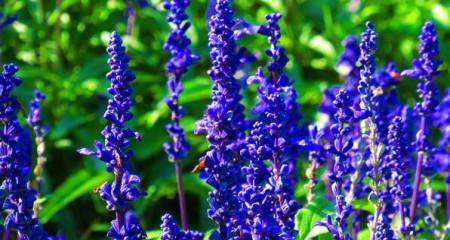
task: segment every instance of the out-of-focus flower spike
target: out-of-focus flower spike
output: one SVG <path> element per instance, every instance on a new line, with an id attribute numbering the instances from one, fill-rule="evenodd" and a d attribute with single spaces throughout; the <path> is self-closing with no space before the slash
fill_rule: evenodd
<path id="1" fill-rule="evenodd" d="M 22 80 L 15 75 L 19 69 L 16 65 L 12 64 L 3 65 L 3 72 L 0 76 L 0 100 L 0 124 L 1 122 L 0 147 L 1 156 L 0 163 L 0 176 L 3 180 L 0 190 L 6 195 L 1 209 L 7 213 L 4 223 L 3 238 L 8 240 L 10 232 L 16 231 L 20 239 L 46 239 L 50 237 L 44 230 L 38 219 L 33 216 L 33 209 L 35 198 L 34 192 L 28 185 L 30 175 L 32 167 L 32 142 L 30 133 L 22 127 L 17 116 L 20 106 L 15 96 L 11 95 L 12 90 L 21 84 Z"/>
<path id="2" fill-rule="evenodd" d="M 35 89 L 34 96 L 34 100 L 30 101 L 29 114 L 27 118 L 27 122 L 30 127 L 34 130 L 35 136 L 36 151 L 37 155 L 36 160 L 36 164 L 34 170 L 33 169 L 35 180 L 33 186 L 36 191 L 36 196 L 39 200 L 41 193 L 42 185 L 44 181 L 43 173 L 45 166 L 46 161 L 45 152 L 45 145 L 44 138 L 47 132 L 42 122 L 41 110 L 42 112 L 41 102 L 46 99 L 46 95 Z M 38 200 L 34 207 L 34 215 L 37 216 L 41 208 Z"/>

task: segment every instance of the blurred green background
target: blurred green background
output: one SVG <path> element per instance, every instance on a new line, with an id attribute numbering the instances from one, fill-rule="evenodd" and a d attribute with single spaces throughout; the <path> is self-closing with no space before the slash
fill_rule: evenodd
<path id="1" fill-rule="evenodd" d="M 1 63 L 16 62 L 21 68 L 19 75 L 24 78 L 24 84 L 16 93 L 24 105 L 32 98 L 33 89 L 37 88 L 49 95 L 44 104 L 44 119 L 51 132 L 46 138 L 48 162 L 46 172 L 45 195 L 46 199 L 40 216 L 48 231 L 54 233 L 60 229 L 67 239 L 103 239 L 113 214 L 105 210 L 105 205 L 92 190 L 110 178 L 100 161 L 78 155 L 75 149 L 92 146 L 93 140 L 101 137 L 100 132 L 105 124 L 102 117 L 107 101 L 106 89 L 109 83 L 104 77 L 108 69 L 105 48 L 109 33 L 115 30 L 122 34 L 126 31 L 126 0 L 5 0 L 3 8 L 6 15 L 18 13 L 19 19 L 1 34 Z M 448 43 L 450 39 L 450 2 L 391 0 L 387 1 L 277 0 L 235 0 L 236 16 L 252 23 L 263 23 L 265 14 L 276 11 L 284 14 L 281 24 L 283 36 L 282 41 L 291 60 L 287 67 L 288 75 L 295 80 L 305 119 L 310 122 L 315 121 L 317 108 L 322 98 L 322 91 L 329 86 L 342 83 L 334 67 L 342 48 L 341 41 L 349 34 L 359 35 L 363 29 L 365 21 L 370 20 L 376 24 L 379 37 L 378 63 L 380 68 L 392 60 L 402 69 L 409 67 L 410 59 L 417 55 L 417 36 L 424 21 L 432 20 L 436 23 L 441 43 L 442 74 L 437 81 L 442 88 L 448 86 L 450 51 Z M 136 202 L 135 208 L 143 224 L 149 231 L 158 229 L 161 215 L 166 212 L 172 213 L 179 220 L 173 167 L 162 150 L 162 143 L 168 139 L 164 126 L 168 120 L 168 112 L 163 102 L 166 95 L 164 65 L 170 56 L 162 48 L 169 29 L 160 0 L 152 0 L 153 8 L 139 8 L 135 3 L 137 13 L 135 30 L 131 36 L 124 37 L 128 52 L 132 59 L 130 66 L 138 77 L 134 83 L 135 117 L 131 124 L 133 129 L 143 133 L 143 140 L 132 145 L 135 152 L 134 165 L 137 173 L 144 178 L 140 187 L 148 192 L 148 196 Z M 188 31 L 193 43 L 193 51 L 200 55 L 201 59 L 189 72 L 184 82 L 186 89 L 181 99 L 187 114 L 182 123 L 187 131 L 192 150 L 184 164 L 185 179 L 190 227 L 201 230 L 211 229 L 213 225 L 206 216 L 208 186 L 202 183 L 196 174 L 189 173 L 207 146 L 204 136 L 193 136 L 194 122 L 202 117 L 204 108 L 209 101 L 211 82 L 208 78 L 206 72 L 210 65 L 205 16 L 208 0 L 193 0 L 189 9 L 193 27 Z M 259 61 L 245 69 L 250 73 L 266 62 L 263 50 L 268 47 L 265 39 L 255 36 L 239 41 L 261 57 Z M 412 104 L 416 98 L 414 80 L 403 80 L 400 85 L 402 101 Z M 300 160 L 300 182 L 297 195 L 301 203 L 305 203 L 304 172 L 307 160 Z M 250 106 L 254 98 L 246 97 L 245 103 Z"/>

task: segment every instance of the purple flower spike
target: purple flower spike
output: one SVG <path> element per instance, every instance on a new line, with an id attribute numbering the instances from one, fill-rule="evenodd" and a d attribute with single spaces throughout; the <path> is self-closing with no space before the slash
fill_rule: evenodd
<path id="1" fill-rule="evenodd" d="M 166 127 L 170 135 L 173 140 L 173 144 L 169 143 L 165 143 L 164 147 L 171 161 L 179 161 L 185 158 L 186 153 L 190 147 L 185 138 L 185 134 L 183 129 L 180 125 L 180 120 L 184 114 L 183 109 L 179 104 L 179 96 L 183 90 L 181 79 L 188 70 L 190 66 L 196 62 L 199 58 L 198 56 L 193 54 L 189 48 L 191 41 L 186 35 L 186 32 L 191 24 L 187 21 L 188 17 L 185 11 L 191 1 L 187 0 L 172 0 L 164 2 L 164 8 L 171 12 L 170 13 L 166 20 L 174 25 L 163 48 L 171 53 L 172 57 L 166 65 L 166 70 L 169 77 L 167 84 L 170 94 L 170 96 L 165 100 L 171 112 L 172 123 L 168 124 Z"/>
<path id="2" fill-rule="evenodd" d="M 334 123 L 330 128 L 333 135 L 334 136 L 332 141 L 334 144 L 330 147 L 329 152 L 334 155 L 334 166 L 330 170 L 328 178 L 330 178 L 332 193 L 335 198 L 336 226 L 332 226 L 331 219 L 326 222 L 320 222 L 316 225 L 322 226 L 326 226 L 335 240 L 351 239 L 350 235 L 347 232 L 347 220 L 352 211 L 352 206 L 345 201 L 345 197 L 343 193 L 343 188 L 344 180 L 349 178 L 349 176 L 354 170 L 351 164 L 351 158 L 350 153 L 353 146 L 353 141 L 350 134 L 352 130 L 349 124 L 353 121 L 354 115 L 352 108 L 352 100 L 349 94 L 344 90 L 340 90 L 336 96 L 336 98 L 333 102 L 336 110 L 334 116 Z"/>
<path id="3" fill-rule="evenodd" d="M 30 113 L 27 118 L 27 123 L 33 128 L 37 135 L 42 136 L 46 133 L 44 129 L 42 129 L 41 122 L 41 114 L 42 108 L 40 104 L 46 97 L 46 95 L 37 90 L 35 90 L 34 94 L 34 98 L 30 103 Z"/>
<path id="4" fill-rule="evenodd" d="M 189 67 L 197 61 L 199 57 L 191 52 L 189 48 L 191 42 L 186 33 L 190 26 L 187 13 L 185 12 L 190 3 L 190 0 L 169 0 L 164 3 L 164 8 L 170 12 L 169 16 L 166 18 L 169 23 L 172 23 L 172 29 L 166 42 L 164 48 L 171 53 L 172 57 L 166 65 L 166 71 L 169 77 L 167 84 L 170 95 L 166 99 L 166 103 L 171 112 L 171 120 L 173 121 L 165 126 L 172 140 L 172 143 L 166 142 L 164 148 L 169 157 L 169 161 L 175 162 L 175 169 L 177 181 L 181 219 L 183 229 L 188 229 L 186 207 L 181 172 L 181 160 L 185 158 L 190 146 L 186 139 L 184 130 L 179 123 L 184 114 L 182 106 L 179 105 L 179 96 L 183 90 L 183 86 L 181 81 L 184 74 L 188 71 Z"/>
<path id="5" fill-rule="evenodd" d="M 35 138 L 37 157 L 36 165 L 33 171 L 35 175 L 35 180 L 33 186 L 36 191 L 36 197 L 39 198 L 44 180 L 43 173 L 46 161 L 46 158 L 44 154 L 45 148 L 44 138 L 47 132 L 41 121 L 42 121 L 41 111 L 42 111 L 41 103 L 46 97 L 46 95 L 35 89 L 34 95 L 35 95 L 34 99 L 30 103 L 30 110 L 27 120 L 28 125 L 33 128 L 35 134 Z M 36 203 L 34 207 L 34 213 L 36 217 L 41 208 L 40 204 Z"/>
<path id="6" fill-rule="evenodd" d="M 204 238 L 204 234 L 200 232 L 192 231 L 187 231 L 181 230 L 174 220 L 172 216 L 170 214 L 166 214 L 161 217 L 162 221 L 161 228 L 163 231 L 160 237 L 161 239 L 162 240 L 201 240 Z"/>
<path id="7" fill-rule="evenodd" d="M 344 47 L 344 51 L 340 57 L 338 62 L 336 66 L 338 73 L 346 79 L 346 83 L 345 83 L 347 91 L 356 91 L 356 85 L 358 84 L 360 77 L 360 70 L 357 65 L 360 55 L 360 50 L 358 44 L 358 37 L 351 35 L 346 37 L 342 43 Z"/>
<path id="8" fill-rule="evenodd" d="M 85 155 L 93 156 L 106 163 L 107 170 L 114 173 L 115 179 L 113 183 L 104 183 L 100 190 L 100 196 L 107 204 L 108 209 L 116 211 L 116 219 L 112 221 L 112 226 L 106 235 L 112 239 L 145 239 L 146 235 L 144 231 L 130 209 L 132 201 L 144 196 L 146 192 L 141 192 L 135 187 L 141 181 L 138 176 L 131 173 L 130 162 L 133 152 L 128 147 L 132 138 L 139 139 L 140 135 L 125 126 L 127 122 L 131 120 L 133 116 L 130 110 L 133 105 L 131 97 L 132 92 L 131 83 L 136 77 L 128 68 L 129 57 L 125 53 L 125 48 L 122 44 L 122 40 L 119 34 L 113 32 L 110 37 L 109 44 L 107 51 L 109 55 L 108 63 L 111 69 L 106 78 L 112 83 L 108 90 L 111 95 L 104 117 L 109 123 L 102 132 L 105 139 L 103 143 L 96 140 L 95 145 L 96 151 L 81 148 L 78 152 Z"/>
<path id="9" fill-rule="evenodd" d="M 422 31 L 419 37 L 420 41 L 419 48 L 419 53 L 420 57 L 413 60 L 412 63 L 413 68 L 403 71 L 401 75 L 420 80 L 417 91 L 421 101 L 415 105 L 415 112 L 420 118 L 420 124 L 415 147 L 418 152 L 413 194 L 410 207 L 410 218 L 413 222 L 416 214 L 420 191 L 420 187 L 422 168 L 433 169 L 437 167 L 433 162 L 430 156 L 428 156 L 431 148 L 428 140 L 430 133 L 428 122 L 436 110 L 438 103 L 438 89 L 434 82 L 433 79 L 441 73 L 438 69 L 442 62 L 435 57 L 439 54 L 439 46 L 437 34 L 434 24 L 431 22 L 426 22 L 422 28 Z"/>
<path id="10" fill-rule="evenodd" d="M 240 158 L 240 151 L 245 145 L 245 132 L 247 125 L 244 115 L 244 107 L 241 103 L 240 86 L 234 76 L 239 65 L 237 46 L 233 34 L 233 28 L 235 24 L 233 17 L 233 11 L 230 5 L 232 0 L 217 0 L 214 13 L 209 19 L 209 46 L 211 50 L 210 54 L 212 61 L 212 66 L 208 73 L 213 82 L 212 101 L 208 106 L 203 118 L 197 124 L 196 133 L 206 133 L 209 144 L 208 152 L 201 160 L 205 167 L 201 177 L 214 188 L 209 197 L 210 208 L 207 215 L 219 225 L 219 229 L 215 234 L 220 236 L 223 240 L 232 238 L 240 235 L 240 228 L 245 220 L 241 211 L 242 207 L 237 198 L 238 193 L 244 180 L 245 180 L 241 169 L 244 163 Z"/>
<path id="11" fill-rule="evenodd" d="M 377 34 L 375 31 L 375 26 L 370 22 L 366 22 L 366 31 L 361 34 L 361 38 L 360 49 L 361 52 L 359 60 L 362 66 L 360 72 L 361 76 L 358 86 L 358 91 L 361 96 L 361 106 L 362 110 L 366 111 L 375 116 L 376 112 L 373 105 L 376 101 L 377 96 L 374 96 L 373 92 L 373 88 L 375 85 L 374 81 L 375 71 L 375 57 L 374 53 L 377 48 Z"/>
<path id="12" fill-rule="evenodd" d="M 8 212 L 4 222 L 4 230 L 7 235 L 12 230 L 16 230 L 20 239 L 46 239 L 51 237 L 44 232 L 43 228 L 36 217 L 33 216 L 33 209 L 35 198 L 34 191 L 28 185 L 29 177 L 31 172 L 32 160 L 32 145 L 30 133 L 20 125 L 17 115 L 20 108 L 19 103 L 15 97 L 11 95 L 12 90 L 21 84 L 22 80 L 14 75 L 19 69 L 15 64 L 3 65 L 3 72 L 0 76 L 0 120 L 1 124 L 0 143 L 0 155 L 2 156 L 0 160 L 0 177 L 4 179 L 0 188 L 4 196 L 6 196 L 2 205 L 2 210 Z"/>
<path id="13" fill-rule="evenodd" d="M 412 64 L 413 68 L 402 71 L 402 75 L 415 79 L 427 81 L 431 81 L 440 74 L 439 67 L 443 62 L 434 58 L 439 54 L 439 45 L 438 38 L 434 23 L 430 21 L 427 21 L 422 28 L 422 31 L 419 37 L 420 41 L 419 46 L 419 58 L 413 59 Z"/>
<path id="14" fill-rule="evenodd" d="M 411 225 L 407 225 L 406 216 L 407 209 L 404 203 L 411 198 L 412 192 L 412 187 L 410 183 L 411 179 L 411 167 L 412 162 L 409 157 L 411 148 L 409 143 L 407 142 L 405 124 L 402 118 L 398 116 L 394 118 L 389 126 L 388 135 L 388 144 L 386 150 L 387 153 L 384 165 L 382 171 L 386 178 L 386 182 L 392 179 L 392 187 L 385 195 L 394 195 L 393 198 L 395 202 L 395 206 L 400 216 L 401 225 L 400 230 L 404 236 L 408 236 L 415 228 Z"/>
<path id="15" fill-rule="evenodd" d="M 242 151 L 242 155 L 249 159 L 250 165 L 242 169 L 246 175 L 246 183 L 239 195 L 245 206 L 248 220 L 244 232 L 244 237 L 255 239 L 295 239 L 297 232 L 294 228 L 295 215 L 300 207 L 293 194 L 296 181 L 296 158 L 298 154 L 298 144 L 301 140 L 299 122 L 301 115 L 298 109 L 297 94 L 292 86 L 293 82 L 283 72 L 285 66 L 288 61 L 284 48 L 279 45 L 281 34 L 278 24 L 281 14 L 268 14 L 266 17 L 267 25 L 261 26 L 258 32 L 268 38 L 270 46 L 266 53 L 271 59 L 268 65 L 269 76 L 266 77 L 261 67 L 254 76 L 249 78 L 248 83 L 259 83 L 258 92 L 258 102 L 252 110 L 259 118 L 254 122 L 247 138 L 247 148 Z M 265 161 L 271 161 L 270 167 L 266 165 Z"/>
<path id="16" fill-rule="evenodd" d="M 445 95 L 433 116 L 435 124 L 440 129 L 442 135 L 439 144 L 440 152 L 442 152 L 441 159 L 441 165 L 448 166 L 450 159 L 450 88 L 447 88 Z M 450 171 L 450 169 L 445 169 L 446 171 Z M 447 161 L 444 161 L 446 157 Z"/>

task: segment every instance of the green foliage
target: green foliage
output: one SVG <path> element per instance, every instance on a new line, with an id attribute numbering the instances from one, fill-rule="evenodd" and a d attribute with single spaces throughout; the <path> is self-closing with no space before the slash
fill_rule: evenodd
<path id="1" fill-rule="evenodd" d="M 298 239 L 301 240 L 313 239 L 315 237 L 319 237 L 320 240 L 326 240 L 328 233 L 325 228 L 315 226 L 315 223 L 325 219 L 327 215 L 331 215 L 334 211 L 334 205 L 324 197 L 316 197 L 313 201 L 305 206 L 297 212 L 296 221 L 296 229 L 298 229 L 299 233 Z"/>
<path id="2" fill-rule="evenodd" d="M 100 132 L 104 125 L 102 115 L 105 108 L 108 83 L 104 76 L 108 69 L 105 50 L 108 33 L 115 30 L 122 34 L 127 30 L 124 15 L 126 7 L 125 0 L 57 0 L 53 1 L 39 0 L 29 1 L 3 0 L 5 14 L 18 12 L 19 20 L 1 34 L 1 63 L 17 62 L 21 69 L 20 74 L 24 79 L 24 86 L 16 92 L 24 106 L 32 97 L 33 89 L 37 87 L 49 96 L 44 103 L 44 119 L 50 130 L 46 140 L 48 162 L 46 170 L 45 195 L 41 217 L 50 233 L 60 230 L 70 239 L 103 239 L 112 214 L 105 210 L 104 204 L 92 190 L 109 178 L 103 163 L 97 160 L 80 156 L 74 151 L 78 148 L 92 145 L 93 140 L 101 137 Z M 450 21 L 450 4 L 439 0 L 421 1 L 406 0 L 372 1 L 318 0 L 314 1 L 286 0 L 234 0 L 238 16 L 252 23 L 262 23 L 267 12 L 279 11 L 284 14 L 281 25 L 283 35 L 282 42 L 291 60 L 287 67 L 289 76 L 294 79 L 306 120 L 311 122 L 317 119 L 316 110 L 322 98 L 322 91 L 329 86 L 343 83 L 333 68 L 343 47 L 339 44 L 347 34 L 359 35 L 366 20 L 372 20 L 377 26 L 380 37 L 378 56 L 380 65 L 392 60 L 402 69 L 410 65 L 410 58 L 417 55 L 417 35 L 424 20 L 436 21 L 442 44 L 440 57 L 445 63 L 442 67 L 443 75 L 437 79 L 439 85 L 444 87 L 448 78 L 450 57 L 449 39 Z M 131 124 L 134 129 L 143 133 L 143 141 L 131 144 L 135 151 L 134 166 L 138 174 L 144 177 L 142 185 L 148 192 L 148 196 L 134 205 L 146 229 L 159 229 L 161 215 L 166 212 L 172 213 L 179 220 L 173 167 L 162 150 L 162 143 L 168 139 L 164 126 L 170 117 L 163 101 L 166 93 L 164 65 L 170 55 L 161 49 L 169 28 L 164 19 L 166 15 L 161 6 L 161 0 L 151 0 L 156 9 L 137 9 L 136 27 L 132 35 L 125 37 L 125 43 L 132 60 L 130 64 L 138 79 L 134 82 L 135 118 Z M 193 0 L 189 10 L 193 26 L 188 32 L 193 41 L 193 50 L 201 56 L 201 60 L 190 71 L 185 80 L 185 91 L 181 98 L 187 114 L 182 124 L 187 130 L 187 136 L 192 145 L 192 149 L 184 164 L 184 173 L 190 172 L 206 149 L 205 136 L 194 136 L 193 132 L 195 121 L 200 119 L 209 100 L 211 83 L 206 72 L 210 65 L 205 16 L 207 0 Z M 214 227 L 206 215 L 206 201 L 208 189 L 195 174 L 185 174 L 190 227 L 205 231 Z M 318 202 L 305 206 L 298 220 L 303 222 L 300 239 L 305 239 L 311 231 L 316 220 L 320 220 L 334 208 L 324 199 L 316 198 Z M 412 103 L 416 97 L 415 90 L 416 81 L 404 80 L 400 86 L 402 101 Z M 260 55 L 267 46 L 265 38 L 253 37 L 239 42 Z M 296 193 L 301 203 L 305 203 L 304 174 L 307 161 L 300 159 L 299 175 L 301 182 Z M 245 104 L 252 105 L 255 90 L 252 86 L 245 94 Z M 364 201 L 356 201 L 355 208 L 370 211 Z M 252 74 L 257 65 L 263 65 L 267 59 L 263 58 L 247 70 Z M 323 183 L 319 183 L 317 196 L 321 196 L 324 191 Z M 440 191 L 444 190 L 441 183 L 432 183 L 433 187 Z M 361 2 L 353 11 L 350 2 Z M 157 236 L 159 231 L 151 231 L 149 236 Z"/>

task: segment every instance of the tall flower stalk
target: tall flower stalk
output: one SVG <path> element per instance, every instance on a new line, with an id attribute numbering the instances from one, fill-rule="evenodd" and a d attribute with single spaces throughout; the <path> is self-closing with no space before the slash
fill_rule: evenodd
<path id="1" fill-rule="evenodd" d="M 330 146 L 330 153 L 334 155 L 334 163 L 329 174 L 333 196 L 335 197 L 336 225 L 334 225 L 330 215 L 325 222 L 319 222 L 315 225 L 326 227 L 335 240 L 346 240 L 351 238 L 347 230 L 347 221 L 352 211 L 352 205 L 346 201 L 343 191 L 343 185 L 345 180 L 349 178 L 350 174 L 354 171 L 350 161 L 350 153 L 353 146 L 353 141 L 350 134 L 352 130 L 349 123 L 353 122 L 354 113 L 351 107 L 352 105 L 352 100 L 349 94 L 344 90 L 340 90 L 333 102 L 336 109 L 334 116 L 335 123 L 331 126 L 331 130 L 334 136 L 333 141 L 334 145 Z"/>
<path id="2" fill-rule="evenodd" d="M 17 240 L 36 239 L 47 239 L 51 237 L 44 232 L 43 228 L 38 219 L 33 216 L 33 207 L 35 199 L 34 191 L 28 186 L 32 165 L 32 146 L 31 135 L 26 129 L 22 127 L 17 116 L 20 109 L 20 105 L 15 96 L 11 95 L 12 90 L 21 84 L 22 80 L 14 75 L 19 70 L 17 66 L 13 64 L 3 65 L 3 72 L 0 76 L 0 86 L 2 90 L 0 93 L 0 119 L 1 125 L 0 138 L 0 155 L 2 156 L 0 160 L 0 176 L 4 179 L 0 189 L 6 197 L 2 205 L 2 210 L 8 212 L 4 222 L 3 239 L 10 239 L 10 231 L 17 231 Z"/>
<path id="3" fill-rule="evenodd" d="M 447 217 L 447 221 L 450 221 L 450 168 L 449 164 L 448 159 L 450 159 L 450 88 L 446 88 L 445 94 L 434 115 L 434 121 L 436 126 L 440 129 L 441 133 L 441 138 L 439 142 L 439 149 L 436 155 L 440 162 L 444 165 L 444 169 L 446 176 L 445 181 L 447 185 L 446 197 Z"/>
<path id="4" fill-rule="evenodd" d="M 164 8 L 170 12 L 167 21 L 172 24 L 172 29 L 166 42 L 163 48 L 171 53 L 172 57 L 166 65 L 166 71 L 169 77 L 167 84 L 170 95 L 166 99 L 166 103 L 171 112 L 171 118 L 172 122 L 166 125 L 167 130 L 172 139 L 172 143 L 165 143 L 164 148 L 169 157 L 169 161 L 174 162 L 178 189 L 179 203 L 182 227 L 186 230 L 188 226 L 185 200 L 183 186 L 181 162 L 185 157 L 190 146 L 185 137 L 184 129 L 180 126 L 180 120 L 184 115 L 183 107 L 179 105 L 179 96 L 183 90 L 182 77 L 188 71 L 189 67 L 197 61 L 199 57 L 193 54 L 189 48 L 191 42 L 186 33 L 190 26 L 187 15 L 185 11 L 190 4 L 190 0 L 169 0 L 164 3 Z"/>
<path id="5" fill-rule="evenodd" d="M 414 182 L 413 193 L 410 208 L 410 218 L 413 222 L 417 212 L 417 206 L 419 197 L 423 166 L 428 161 L 430 161 L 430 147 L 429 142 L 430 129 L 428 125 L 430 118 L 435 111 L 438 104 L 438 95 L 437 88 L 433 80 L 441 73 L 438 69 L 442 62 L 435 58 L 439 53 L 439 46 L 436 29 L 432 22 L 426 22 L 422 28 L 422 31 L 419 37 L 420 41 L 419 48 L 419 53 L 420 57 L 413 60 L 412 65 L 413 68 L 403 71 L 401 75 L 420 80 L 419 81 L 417 92 L 422 101 L 415 105 L 415 112 L 420 118 L 419 130 L 417 134 L 416 148 L 417 154 L 417 159 Z"/>
<path id="6" fill-rule="evenodd" d="M 204 118 L 197 123 L 196 133 L 206 133 L 209 144 L 208 152 L 200 160 L 205 169 L 200 175 L 207 183 L 213 187 L 213 191 L 209 195 L 209 203 L 208 216 L 219 225 L 219 230 L 213 233 L 219 239 L 229 239 L 240 235 L 243 218 L 240 204 L 237 197 L 244 179 L 241 169 L 244 163 L 239 154 L 245 143 L 245 137 L 246 123 L 244 115 L 244 107 L 240 102 L 242 98 L 240 91 L 240 86 L 234 76 L 239 64 L 237 56 L 237 44 L 233 36 L 235 21 L 233 17 L 233 11 L 230 5 L 232 0 L 217 0 L 214 13 L 209 20 L 209 43 L 212 66 L 208 73 L 213 82 L 212 95 L 212 102 L 208 105 Z"/>
<path id="7" fill-rule="evenodd" d="M 385 194 L 393 194 L 393 196 L 400 219 L 400 232 L 403 236 L 407 236 L 412 232 L 414 232 L 414 228 L 407 221 L 407 210 L 405 205 L 412 193 L 412 188 L 410 182 L 411 175 L 410 170 L 411 163 L 408 157 L 410 149 L 409 145 L 407 142 L 405 125 L 404 120 L 398 116 L 394 118 L 389 126 L 388 133 L 388 145 L 386 149 L 386 159 L 387 163 L 383 172 L 391 174 L 390 178 L 392 179 L 392 190 Z"/>
<path id="8" fill-rule="evenodd" d="M 369 175 L 371 179 L 371 192 L 369 195 L 369 199 L 374 205 L 375 212 L 371 224 L 371 239 L 374 240 L 380 236 L 380 231 L 384 233 L 391 232 L 389 225 L 385 222 L 390 220 L 382 215 L 383 200 L 381 197 L 384 189 L 382 178 L 383 155 L 385 147 L 380 139 L 379 132 L 379 126 L 377 126 L 377 121 L 380 117 L 382 105 L 381 101 L 382 89 L 375 84 L 375 52 L 377 48 L 377 35 L 375 31 L 375 26 L 370 22 L 366 22 L 366 31 L 361 34 L 360 54 L 361 70 L 361 78 L 358 84 L 358 90 L 360 94 L 361 101 L 360 106 L 362 112 L 362 116 L 367 118 L 362 121 L 362 133 L 364 138 L 366 138 L 370 155 L 369 163 L 370 169 Z"/>
<path id="9" fill-rule="evenodd" d="M 294 197 L 294 187 L 296 183 L 296 168 L 297 144 L 299 140 L 299 129 L 298 125 L 301 115 L 298 110 L 299 105 L 296 101 L 297 96 L 296 92 L 292 86 L 293 82 L 284 74 L 283 70 L 288 60 L 285 54 L 285 49 L 278 44 L 281 34 L 278 22 L 283 15 L 274 13 L 266 15 L 267 24 L 260 27 L 258 33 L 268 37 L 270 46 L 265 52 L 271 59 L 268 65 L 269 76 L 265 76 L 261 67 L 256 74 L 248 79 L 249 83 L 260 83 L 258 90 L 258 101 L 252 112 L 259 117 L 252 125 L 250 133 L 247 139 L 247 147 L 243 152 L 245 157 L 249 159 L 250 165 L 242 169 L 247 177 L 239 196 L 245 207 L 247 215 L 245 234 L 254 239 L 295 239 L 297 233 L 294 227 L 295 214 L 300 207 Z M 269 166 L 264 161 L 270 161 Z"/>
<path id="10" fill-rule="evenodd" d="M 44 94 L 37 90 L 35 90 L 34 95 L 34 99 L 30 103 L 30 111 L 27 120 L 28 125 L 33 129 L 35 135 L 36 153 L 36 164 L 34 170 L 33 170 L 35 178 L 33 185 L 36 191 L 36 196 L 38 200 L 41 196 L 42 186 L 44 182 L 43 171 L 44 173 L 45 164 L 47 160 L 44 154 L 45 152 L 45 145 L 44 138 L 47 132 L 43 125 L 42 121 L 41 110 L 42 112 L 41 102 L 46 98 L 45 94 Z M 34 207 L 34 215 L 37 216 L 41 208 L 41 207 L 37 200 Z"/>
<path id="11" fill-rule="evenodd" d="M 254 107 L 253 112 L 259 115 L 259 120 L 266 128 L 266 133 L 269 138 L 265 147 L 268 151 L 269 155 L 269 159 L 272 163 L 270 170 L 269 184 L 272 185 L 274 192 L 279 200 L 275 202 L 275 209 L 276 219 L 282 232 L 281 236 L 287 239 L 295 238 L 297 234 L 294 228 L 295 215 L 300 207 L 299 203 L 295 200 L 294 193 L 295 186 L 297 182 L 296 170 L 298 153 L 298 148 L 297 144 L 301 141 L 299 122 L 302 117 L 299 111 L 299 104 L 297 101 L 297 93 L 293 86 L 294 81 L 290 80 L 288 76 L 284 73 L 284 68 L 289 60 L 286 55 L 285 50 L 279 43 L 281 36 L 281 32 L 278 22 L 283 15 L 277 13 L 266 15 L 267 24 L 260 27 L 258 33 L 267 37 L 271 48 L 266 49 L 266 53 L 271 59 L 267 67 L 270 75 L 266 78 L 262 78 L 261 86 L 258 90 L 259 94 L 260 102 Z"/>
<path id="12" fill-rule="evenodd" d="M 108 90 L 111 95 L 104 117 L 109 123 L 102 132 L 105 139 L 103 143 L 99 141 L 95 141 L 95 150 L 91 150 L 84 148 L 79 150 L 79 153 L 95 157 L 106 163 L 107 171 L 114 173 L 114 179 L 113 183 L 105 182 L 99 190 L 100 196 L 107 204 L 107 208 L 115 212 L 116 217 L 111 223 L 107 236 L 112 239 L 145 239 L 146 235 L 138 220 L 130 208 L 133 201 L 145 195 L 145 192 L 140 192 L 135 186 L 141 182 L 141 178 L 131 172 L 131 160 L 133 153 L 128 147 L 132 138 L 140 139 L 139 133 L 133 132 L 130 128 L 126 127 L 126 123 L 132 119 L 133 115 L 130 110 L 134 103 L 131 98 L 132 91 L 131 82 L 135 79 L 135 75 L 128 69 L 128 63 L 130 59 L 125 53 L 125 48 L 122 44 L 122 39 L 118 33 L 113 32 L 109 40 L 109 44 L 107 51 L 109 55 L 108 63 L 111 69 L 106 78 L 112 83 Z"/>

